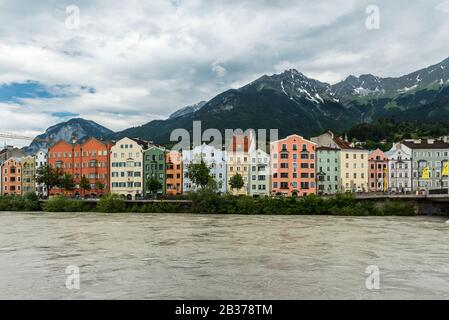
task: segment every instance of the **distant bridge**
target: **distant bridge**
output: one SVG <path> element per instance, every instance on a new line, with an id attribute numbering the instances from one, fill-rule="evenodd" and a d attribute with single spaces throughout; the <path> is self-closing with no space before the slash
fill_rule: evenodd
<path id="1" fill-rule="evenodd" d="M 415 209 L 418 214 L 423 215 L 438 215 L 449 216 L 449 194 L 422 195 L 410 194 L 405 195 L 403 194 L 370 194 L 356 194 L 355 198 L 360 201 L 364 201 L 373 202 L 379 204 L 383 203 L 388 200 L 402 202 L 411 204 Z"/>
<path id="2" fill-rule="evenodd" d="M 449 201 L 449 194 L 439 194 L 427 195 L 423 194 L 419 195 L 413 194 L 381 194 L 371 193 L 367 193 L 365 194 L 355 194 L 355 198 L 359 200 L 380 199 L 385 199 L 383 200 L 392 199 L 427 199 L 433 201 Z"/>

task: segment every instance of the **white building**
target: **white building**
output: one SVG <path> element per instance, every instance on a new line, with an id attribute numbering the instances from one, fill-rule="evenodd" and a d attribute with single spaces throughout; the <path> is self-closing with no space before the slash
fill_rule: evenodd
<path id="1" fill-rule="evenodd" d="M 111 148 L 110 167 L 111 176 L 110 179 L 110 189 L 112 193 L 121 195 L 124 199 L 131 200 L 138 199 L 143 197 L 143 151 L 147 146 L 140 141 L 128 138 L 126 137 L 116 142 Z"/>
<path id="2" fill-rule="evenodd" d="M 259 149 L 257 149 L 250 154 L 249 187 L 249 194 L 252 196 L 266 196 L 270 195 L 270 155 L 263 151 Z"/>
<path id="3" fill-rule="evenodd" d="M 412 192 L 412 150 L 408 147 L 402 143 L 395 143 L 389 151 L 385 153 L 388 158 L 388 189 L 392 192 L 399 193 Z"/>
<path id="4" fill-rule="evenodd" d="M 36 153 L 34 157 L 35 159 L 35 167 L 36 173 L 39 168 L 40 168 L 47 165 L 48 150 L 42 149 Z M 38 184 L 36 181 L 35 185 L 37 185 L 35 187 L 37 195 L 46 197 L 48 193 L 47 189 L 45 185 L 46 184 Z"/>
<path id="5" fill-rule="evenodd" d="M 226 186 L 227 182 L 226 177 L 226 161 L 225 152 L 212 146 L 204 144 L 203 145 L 194 147 L 193 150 L 183 150 L 183 172 L 184 176 L 183 183 L 183 192 L 187 192 L 197 190 L 198 186 L 195 185 L 187 176 L 189 164 L 196 163 L 200 163 L 201 159 L 207 164 L 210 169 L 210 173 L 217 183 L 218 191 L 222 193 L 226 193 Z"/>

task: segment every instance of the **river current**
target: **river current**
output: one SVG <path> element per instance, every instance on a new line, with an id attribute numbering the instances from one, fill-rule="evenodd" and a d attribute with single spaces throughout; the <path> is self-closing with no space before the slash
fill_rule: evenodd
<path id="1" fill-rule="evenodd" d="M 365 217 L 263 216 L 165 214 L 23 213 L 1 212 L 0 217 L 0 299 L 449 299 L 449 225 L 443 217 Z M 73 270 L 79 270 L 79 290 L 72 283 Z"/>

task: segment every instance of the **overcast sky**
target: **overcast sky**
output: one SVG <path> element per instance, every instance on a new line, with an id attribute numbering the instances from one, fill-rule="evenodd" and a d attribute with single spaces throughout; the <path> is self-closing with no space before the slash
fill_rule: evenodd
<path id="1" fill-rule="evenodd" d="M 36 1 L 0 0 L 0 131 L 15 132 L 28 135 L 39 134 L 51 125 L 78 116 L 95 121 L 114 130 L 118 130 L 166 117 L 180 107 L 209 99 L 229 88 L 237 88 L 265 74 L 279 73 L 285 69 L 294 68 L 318 80 L 335 83 L 351 74 L 357 75 L 371 73 L 380 76 L 399 76 L 439 62 L 449 56 L 449 0 L 409 1 L 371 1 L 349 0 L 326 1 L 294 0 L 277 1 L 261 0 L 164 0 L 138 1 L 128 0 L 68 1 L 46 0 Z M 366 10 L 369 5 L 376 5 L 380 11 L 380 29 L 368 29 L 365 24 L 368 17 Z M 79 9 L 79 27 L 76 23 L 76 15 L 69 5 L 76 5 Z"/>

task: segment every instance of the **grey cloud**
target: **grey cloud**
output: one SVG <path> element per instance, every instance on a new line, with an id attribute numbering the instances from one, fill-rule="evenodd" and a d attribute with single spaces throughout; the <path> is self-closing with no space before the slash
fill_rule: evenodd
<path id="1" fill-rule="evenodd" d="M 294 68 L 321 81 L 334 82 L 353 74 L 372 73 L 381 76 L 397 76 L 438 62 L 449 56 L 449 9 L 443 0 L 433 0 L 419 2 L 376 0 L 305 1 L 233 0 L 223 1 L 199 0 L 143 1 L 131 0 L 125 2 L 117 0 L 77 1 L 81 11 L 81 30 L 69 31 L 64 26 L 65 8 L 71 1 L 35 1 L 24 4 L 13 0 L 3 0 L 0 5 L 0 19 L 3 23 L 0 32 L 0 82 L 35 80 L 50 86 L 62 83 L 95 88 L 95 94 L 81 93 L 78 99 L 50 101 L 27 101 L 27 109 L 23 111 L 23 117 L 29 117 L 31 123 L 47 105 L 48 112 L 73 111 L 87 118 L 111 118 L 105 121 L 120 130 L 129 125 L 138 125 L 156 118 L 167 116 L 177 108 L 211 98 L 220 92 L 267 74 L 279 72 L 284 68 Z M 380 7 L 381 25 L 379 30 L 365 29 L 365 7 L 371 3 Z M 128 114 L 130 121 L 123 121 Z"/>

